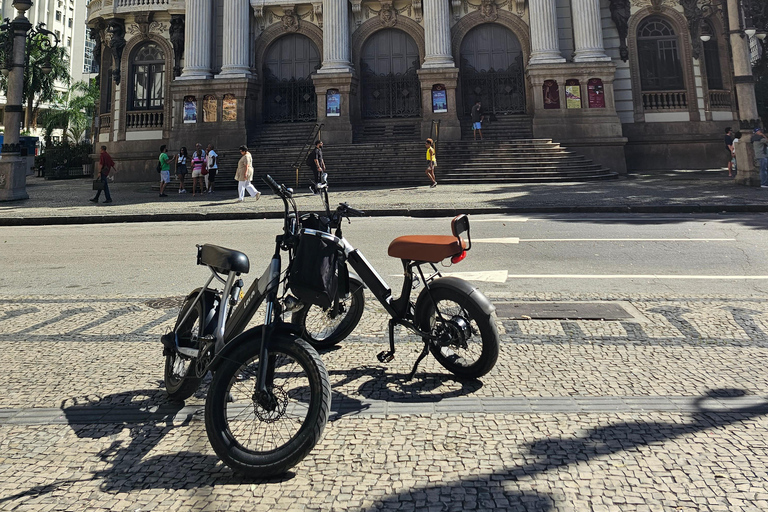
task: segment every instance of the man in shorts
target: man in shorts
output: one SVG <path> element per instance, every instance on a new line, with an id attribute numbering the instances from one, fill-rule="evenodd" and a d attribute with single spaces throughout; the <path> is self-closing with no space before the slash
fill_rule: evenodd
<path id="1" fill-rule="evenodd" d="M 471 117 L 473 129 L 473 140 L 477 140 L 477 134 L 479 133 L 481 141 L 483 139 L 482 134 L 481 127 L 483 118 L 480 100 L 477 100 L 471 110 Z"/>
<path id="2" fill-rule="evenodd" d="M 733 133 L 731 127 L 725 128 L 725 133 L 724 140 L 726 148 L 728 152 L 728 161 L 727 165 L 729 176 L 730 178 L 733 174 L 733 165 L 732 160 L 734 156 L 734 148 L 733 144 L 734 138 Z"/>
<path id="3" fill-rule="evenodd" d="M 167 153 L 167 149 L 166 145 L 162 145 L 160 149 L 159 161 L 160 165 L 160 197 L 167 197 L 164 191 L 167 184 L 170 183 L 170 158 Z"/>
<path id="4" fill-rule="evenodd" d="M 217 174 L 217 162 L 218 154 L 214 150 L 213 144 L 209 144 L 207 147 L 207 166 L 208 174 L 204 177 L 206 177 L 206 184 L 208 193 L 213 193 L 214 191 L 216 172 Z"/>

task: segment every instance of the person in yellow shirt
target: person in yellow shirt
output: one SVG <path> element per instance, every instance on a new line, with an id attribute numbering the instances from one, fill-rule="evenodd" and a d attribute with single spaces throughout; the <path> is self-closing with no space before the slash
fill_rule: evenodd
<path id="1" fill-rule="evenodd" d="M 437 182 L 435 176 L 435 169 L 437 165 L 436 159 L 436 155 L 435 150 L 433 146 L 433 141 L 431 138 L 427 138 L 425 142 L 426 152 L 427 167 L 426 172 L 427 176 L 431 179 L 432 183 L 429 188 L 433 188 L 437 186 Z"/>

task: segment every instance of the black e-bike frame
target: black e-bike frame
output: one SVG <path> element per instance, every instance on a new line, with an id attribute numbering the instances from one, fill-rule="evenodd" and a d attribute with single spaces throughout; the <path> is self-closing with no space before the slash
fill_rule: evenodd
<path id="1" fill-rule="evenodd" d="M 281 318 L 283 312 L 278 296 L 279 287 L 281 282 L 281 250 L 291 250 L 297 242 L 294 224 L 288 220 L 296 217 L 297 213 L 295 202 L 289 190 L 277 184 L 270 176 L 266 176 L 265 181 L 284 202 L 284 223 L 283 234 L 276 236 L 275 250 L 269 265 L 261 277 L 253 282 L 240 300 L 243 283 L 236 271 L 229 271 L 225 280 L 212 265 L 207 265 L 212 273 L 204 286 L 200 289 L 185 316 L 176 325 L 182 326 L 193 310 L 194 302 L 201 301 L 205 292 L 219 299 L 218 311 L 213 311 L 214 304 L 210 304 L 211 310 L 204 312 L 206 320 L 202 319 L 204 334 L 200 348 L 179 347 L 177 331 L 173 333 L 177 351 L 185 356 L 198 358 L 201 362 L 210 349 L 212 344 L 213 357 L 209 358 L 200 373 L 200 377 L 210 370 L 214 371 L 218 365 L 239 343 L 239 335 L 243 334 L 242 340 L 252 340 L 260 329 L 260 361 L 268 361 L 268 345 L 267 341 L 274 331 L 278 329 L 285 330 L 297 335 L 302 331 L 298 327 L 283 322 Z M 245 328 L 266 299 L 265 323 L 244 333 Z M 259 365 L 258 386 L 262 396 L 267 396 L 268 365 Z M 223 283 L 225 287 L 220 294 L 209 288 L 214 278 Z M 202 246 L 198 246 L 198 264 L 203 265 L 201 258 Z M 215 325 L 212 334 L 206 326 L 214 321 Z"/>

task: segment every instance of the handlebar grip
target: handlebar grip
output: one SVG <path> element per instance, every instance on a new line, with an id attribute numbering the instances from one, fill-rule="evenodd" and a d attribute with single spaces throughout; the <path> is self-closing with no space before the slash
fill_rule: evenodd
<path id="1" fill-rule="evenodd" d="M 283 196 L 282 189 L 278 183 L 269 175 L 267 174 L 262 178 L 265 183 L 277 194 L 281 196 Z"/>

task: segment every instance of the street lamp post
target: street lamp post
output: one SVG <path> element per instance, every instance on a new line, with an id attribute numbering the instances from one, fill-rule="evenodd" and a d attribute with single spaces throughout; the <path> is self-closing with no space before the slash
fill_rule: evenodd
<path id="1" fill-rule="evenodd" d="M 16 18 L 11 21 L 6 19 L 0 27 L 0 31 L 9 32 L 5 48 L 6 62 L 2 63 L 2 72 L 7 78 L 7 92 L 4 119 L 5 129 L 2 150 L 0 154 L 0 201 L 27 199 L 29 197 L 26 191 L 26 159 L 21 157 L 20 136 L 20 129 L 23 113 L 24 72 L 27 61 L 27 39 L 31 39 L 39 34 L 55 37 L 54 45 L 48 40 L 48 56 L 58 45 L 59 39 L 51 32 L 43 28 L 44 24 L 40 23 L 35 30 L 25 14 L 32 6 L 32 0 L 14 0 L 13 5 L 17 12 Z M 50 71 L 47 55 L 42 72 Z"/>

